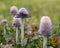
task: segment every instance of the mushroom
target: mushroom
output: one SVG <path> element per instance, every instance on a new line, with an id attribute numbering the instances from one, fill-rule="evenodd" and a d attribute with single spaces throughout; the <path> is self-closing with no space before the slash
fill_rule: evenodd
<path id="1" fill-rule="evenodd" d="M 24 8 L 20 8 L 18 12 L 17 13 L 16 18 L 21 18 L 22 19 L 21 22 L 21 44 L 23 42 L 24 38 L 24 23 L 23 18 L 28 18 L 29 16 L 29 12 Z"/>
<path id="2" fill-rule="evenodd" d="M 28 18 L 29 16 L 29 12 L 24 8 L 20 8 L 18 12 L 17 13 L 16 18 Z"/>
<path id="3" fill-rule="evenodd" d="M 47 48 L 47 36 L 51 36 L 52 34 L 52 26 L 51 19 L 47 16 L 43 16 L 40 21 L 39 34 L 43 35 L 43 48 Z"/>
<path id="4" fill-rule="evenodd" d="M 18 10 L 16 6 L 12 6 L 10 9 L 10 11 L 11 15 L 15 16 L 17 14 Z"/>
<path id="5" fill-rule="evenodd" d="M 21 25 L 21 19 L 19 18 L 15 18 L 14 16 L 12 23 L 12 27 L 13 25 L 16 29 L 16 43 L 18 43 L 18 27 L 22 26 Z"/>
<path id="6" fill-rule="evenodd" d="M 4 37 L 6 34 L 6 26 L 8 23 L 9 22 L 5 19 L 4 19 L 0 22 L 2 23 L 0 24 L 4 26 Z"/>

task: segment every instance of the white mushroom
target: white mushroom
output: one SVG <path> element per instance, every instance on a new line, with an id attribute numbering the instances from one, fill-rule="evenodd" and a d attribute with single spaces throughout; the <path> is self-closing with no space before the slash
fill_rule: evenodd
<path id="1" fill-rule="evenodd" d="M 14 16 L 17 14 L 18 10 L 16 6 L 12 6 L 10 9 L 10 13 Z"/>
<path id="2" fill-rule="evenodd" d="M 42 34 L 43 36 L 43 48 L 47 48 L 47 36 L 53 35 L 52 34 L 52 26 L 51 19 L 47 16 L 43 16 L 40 21 L 39 34 Z"/>

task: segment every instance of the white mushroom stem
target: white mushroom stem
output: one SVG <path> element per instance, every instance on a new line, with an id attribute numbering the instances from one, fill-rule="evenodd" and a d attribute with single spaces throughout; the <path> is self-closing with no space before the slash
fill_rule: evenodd
<path id="1" fill-rule="evenodd" d="M 47 48 L 47 36 L 44 36 L 43 34 L 43 48 Z"/>
<path id="2" fill-rule="evenodd" d="M 24 22 L 22 18 L 21 23 L 21 44 L 23 42 L 24 38 Z"/>
<path id="3" fill-rule="evenodd" d="M 4 37 L 6 34 L 6 30 L 4 25 Z"/>
<path id="4" fill-rule="evenodd" d="M 53 48 L 51 45 L 49 48 Z"/>
<path id="5" fill-rule="evenodd" d="M 16 27 L 16 45 L 18 42 L 18 27 Z"/>

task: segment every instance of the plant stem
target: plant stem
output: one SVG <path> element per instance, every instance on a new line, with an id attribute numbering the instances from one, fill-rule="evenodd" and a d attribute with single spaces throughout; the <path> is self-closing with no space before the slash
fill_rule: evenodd
<path id="1" fill-rule="evenodd" d="M 24 22 L 22 18 L 21 23 L 21 44 L 23 42 L 24 38 Z"/>
<path id="2" fill-rule="evenodd" d="M 43 48 L 47 48 L 47 36 L 43 36 Z"/>
<path id="3" fill-rule="evenodd" d="M 16 27 L 16 45 L 18 42 L 18 27 Z"/>
<path id="4" fill-rule="evenodd" d="M 6 30 L 4 25 L 4 37 L 6 34 Z"/>
<path id="5" fill-rule="evenodd" d="M 51 45 L 49 48 L 53 48 Z"/>

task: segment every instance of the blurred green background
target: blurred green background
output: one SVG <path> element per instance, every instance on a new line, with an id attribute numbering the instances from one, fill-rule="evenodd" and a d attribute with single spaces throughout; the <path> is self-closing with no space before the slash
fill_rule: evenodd
<path id="1" fill-rule="evenodd" d="M 60 0 L 0 0 L 0 19 L 5 18 L 10 19 L 11 16 L 9 10 L 10 12 L 10 7 L 13 6 L 17 6 L 18 8 L 18 9 L 22 7 L 25 7 L 30 13 L 32 17 L 34 16 L 38 16 L 36 17 L 39 18 L 39 21 L 41 16 L 46 16 L 44 15 L 50 16 L 54 23 L 58 22 L 56 21 L 59 20 L 60 12 Z"/>
<path id="2" fill-rule="evenodd" d="M 60 21 L 59 23 L 60 19 L 60 0 L 0 0 L 0 20 L 4 19 L 4 18 L 8 20 L 8 21 L 12 20 L 12 17 L 10 13 L 10 7 L 13 6 L 17 6 L 18 9 L 22 7 L 26 8 L 29 12 L 31 16 L 31 18 L 27 20 L 31 21 L 31 23 L 35 23 L 33 24 L 38 25 L 41 17 L 47 15 L 45 16 L 49 16 L 51 18 L 53 26 L 55 27 L 53 28 L 57 27 L 57 29 L 59 25 L 60 27 Z M 56 28 L 55 30 L 57 30 Z M 37 22 L 37 23 L 36 24 L 36 22 Z"/>

